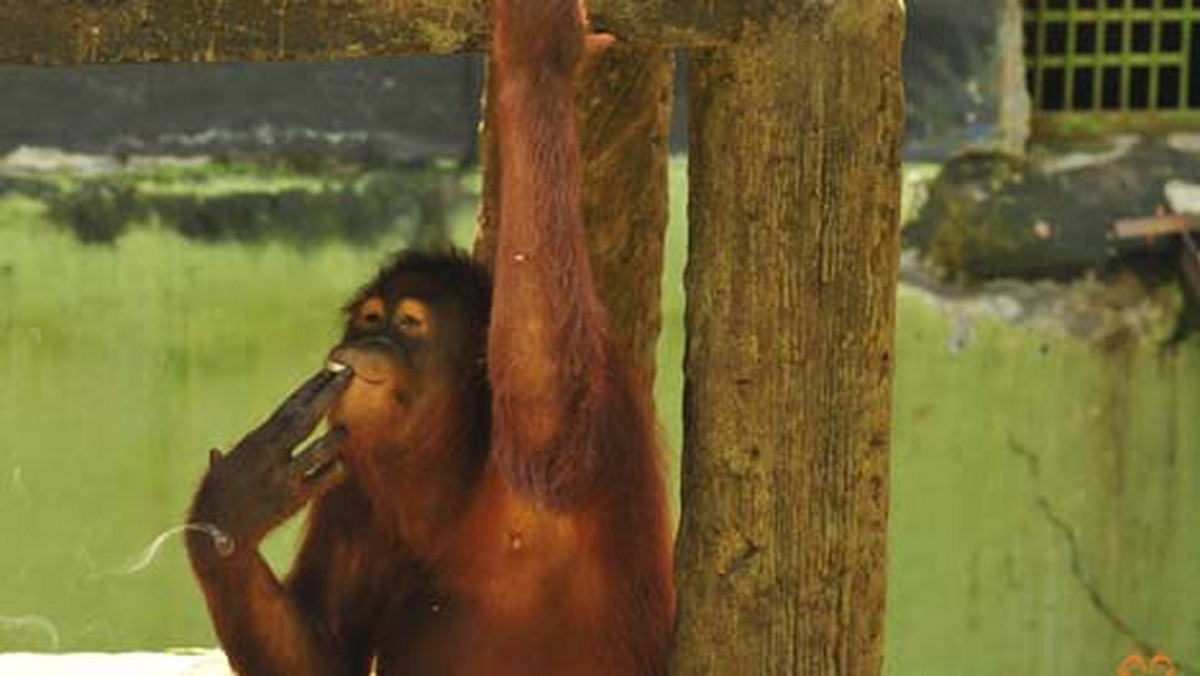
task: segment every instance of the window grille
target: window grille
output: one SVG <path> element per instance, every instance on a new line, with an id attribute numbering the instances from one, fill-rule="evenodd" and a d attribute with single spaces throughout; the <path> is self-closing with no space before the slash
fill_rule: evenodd
<path id="1" fill-rule="evenodd" d="M 1082 131 L 1086 128 L 1128 128 L 1181 125 L 1196 127 L 1200 120 L 1200 0 L 1023 0 L 1027 82 L 1035 109 L 1035 130 Z"/>

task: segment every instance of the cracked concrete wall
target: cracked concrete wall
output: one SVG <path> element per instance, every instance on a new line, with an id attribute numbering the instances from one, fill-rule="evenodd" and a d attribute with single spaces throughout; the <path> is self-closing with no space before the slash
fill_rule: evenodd
<path id="1" fill-rule="evenodd" d="M 1016 321 L 1024 315 L 998 311 L 1016 300 L 986 293 L 947 299 L 910 285 L 903 287 L 899 307 L 892 502 L 886 672 L 891 676 L 914 674 L 1111 674 L 1126 654 L 1162 652 L 1174 659 L 1183 675 L 1200 671 L 1200 584 L 1194 572 L 1200 553 L 1196 516 L 1200 504 L 1200 338 L 1165 346 L 1149 332 L 1111 330 L 1101 336 L 1081 337 L 1045 321 Z"/>

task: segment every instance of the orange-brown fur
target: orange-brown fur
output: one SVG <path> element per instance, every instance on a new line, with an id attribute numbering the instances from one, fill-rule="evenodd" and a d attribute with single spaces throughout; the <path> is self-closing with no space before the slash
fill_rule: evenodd
<path id="1" fill-rule="evenodd" d="M 349 476 L 314 502 L 304 543 L 289 578 L 279 584 L 254 551 L 222 562 L 192 546 L 193 558 L 219 635 L 235 667 L 247 674 L 367 674 L 373 663 L 381 676 L 472 675 L 646 676 L 664 674 L 674 609 L 666 505 L 657 437 L 646 389 L 614 345 L 588 267 L 579 202 L 580 164 L 573 119 L 572 83 L 583 47 L 584 17 L 575 0 L 493 0 L 497 133 L 500 161 L 499 231 L 490 306 L 483 271 L 462 259 L 412 255 L 400 257 L 351 301 L 346 337 L 332 356 L 354 368 L 355 376 L 330 413 L 330 424 L 348 433 L 340 454 Z"/>

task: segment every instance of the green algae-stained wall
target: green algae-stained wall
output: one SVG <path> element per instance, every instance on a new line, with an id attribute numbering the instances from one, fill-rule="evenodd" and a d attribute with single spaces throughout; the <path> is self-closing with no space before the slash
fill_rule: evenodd
<path id="1" fill-rule="evenodd" d="M 908 288 L 902 291 L 898 331 L 889 594 L 887 674 L 1111 674 L 1124 655 L 1152 647 L 1189 666 L 1200 666 L 1200 538 L 1200 341 L 1194 339 L 1168 349 L 1134 341 L 1108 341 L 1107 345 L 1066 337 L 1053 330 L 1012 327 L 992 319 L 965 324 L 961 315 L 948 314 Z"/>
<path id="2" fill-rule="evenodd" d="M 47 224 L 37 203 L 7 200 L 0 228 L 0 543 L 0 650 L 49 650 L 56 646 L 64 650 L 156 648 L 210 643 L 202 601 L 189 579 L 179 539 L 165 540 L 160 557 L 138 568 L 141 555 L 160 533 L 179 524 L 210 447 L 229 444 L 272 409 L 282 395 L 323 363 L 323 353 L 339 329 L 336 309 L 378 256 L 366 251 L 334 246 L 303 253 L 285 246 L 196 245 L 170 233 L 138 228 L 111 246 L 85 246 Z M 274 544 L 275 554 L 287 553 L 287 537 Z"/>
<path id="3" fill-rule="evenodd" d="M 199 244 L 154 228 L 133 228 L 113 245 L 84 246 L 46 221 L 40 204 L 11 197 L 0 199 L 0 542 L 0 651 L 146 650 L 212 645 L 213 639 L 177 538 L 165 539 L 155 558 L 142 557 L 158 535 L 179 524 L 210 447 L 229 445 L 315 367 L 338 329 L 335 309 L 393 242 L 375 247 Z M 886 674 L 1110 674 L 1122 656 L 1144 641 L 1190 665 L 1200 664 L 1200 539 L 1200 339 L 1164 350 L 1152 344 L 1112 341 L 1104 346 L 1053 331 L 1009 326 L 995 320 L 969 320 L 905 286 L 899 304 Z M 682 227 L 682 200 L 673 207 L 658 401 L 673 448 L 678 437 Z M 268 542 L 272 561 L 287 562 L 294 529 Z M 674 166 L 673 188 L 682 186 L 681 163 Z"/>

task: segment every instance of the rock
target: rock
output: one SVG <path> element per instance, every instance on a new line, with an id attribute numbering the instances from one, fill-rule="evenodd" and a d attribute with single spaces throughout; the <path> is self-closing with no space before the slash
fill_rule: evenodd
<path id="1" fill-rule="evenodd" d="M 1171 208 L 1175 199 L 1190 205 L 1196 196 L 1179 177 L 1200 175 L 1200 156 L 1157 141 L 1115 138 L 1093 151 L 1061 153 L 1045 148 L 1025 159 L 998 153 L 968 153 L 952 159 L 928 189 L 928 196 L 916 219 L 904 232 L 905 243 L 920 250 L 922 257 L 953 278 L 1066 277 L 1103 268 L 1120 256 L 1171 248 L 1172 242 L 1138 240 L 1115 243 L 1108 238 L 1108 228 L 1118 219 L 1150 216 Z"/>

